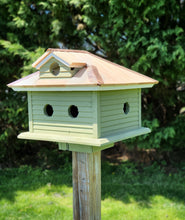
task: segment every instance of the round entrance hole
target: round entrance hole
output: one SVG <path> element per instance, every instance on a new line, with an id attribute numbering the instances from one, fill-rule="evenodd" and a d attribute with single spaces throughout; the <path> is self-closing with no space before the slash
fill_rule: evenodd
<path id="1" fill-rule="evenodd" d="M 74 105 L 71 105 L 68 110 L 69 115 L 74 118 L 76 118 L 78 115 L 79 114 L 78 107 Z"/>
<path id="2" fill-rule="evenodd" d="M 60 67 L 58 63 L 56 62 L 55 62 L 51 64 L 50 67 L 50 71 L 53 75 L 57 76 L 58 75 L 60 71 Z"/>
<path id="3" fill-rule="evenodd" d="M 123 105 L 123 112 L 126 114 L 128 114 L 129 110 L 129 106 L 128 102 L 125 102 Z"/>
<path id="4" fill-rule="evenodd" d="M 44 110 L 44 114 L 47 116 L 51 117 L 52 116 L 54 111 L 53 112 L 53 108 L 50 104 L 46 104 L 48 105 L 45 105 Z"/>

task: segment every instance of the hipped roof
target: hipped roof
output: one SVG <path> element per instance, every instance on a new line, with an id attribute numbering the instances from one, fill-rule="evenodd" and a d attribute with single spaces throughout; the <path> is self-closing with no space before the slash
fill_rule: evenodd
<path id="1" fill-rule="evenodd" d="M 53 57 L 66 65 L 70 67 L 82 67 L 73 77 L 69 78 L 49 78 L 51 79 L 39 78 L 40 71 L 38 71 L 14 82 L 9 84 L 8 86 L 13 88 L 16 90 L 28 90 L 46 88 L 58 88 L 58 90 L 65 88 L 71 87 L 76 88 L 84 87 L 89 88 L 95 88 L 95 86 L 98 91 L 97 87 L 102 89 L 107 88 L 111 86 L 118 86 L 122 88 L 130 86 L 133 88 L 137 88 L 150 87 L 158 82 L 158 81 L 134 71 L 112 62 L 90 53 L 86 51 L 78 50 L 51 49 L 50 48 L 38 59 L 33 63 L 33 67 L 35 67 L 38 69 L 48 61 L 52 57 Z"/>

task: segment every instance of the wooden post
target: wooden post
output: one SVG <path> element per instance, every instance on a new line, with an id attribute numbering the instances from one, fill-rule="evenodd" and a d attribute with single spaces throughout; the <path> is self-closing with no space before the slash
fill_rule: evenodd
<path id="1" fill-rule="evenodd" d="M 73 152 L 73 207 L 73 219 L 76 220 L 100 220 L 101 218 L 101 151 L 93 153 L 85 153 Z"/>

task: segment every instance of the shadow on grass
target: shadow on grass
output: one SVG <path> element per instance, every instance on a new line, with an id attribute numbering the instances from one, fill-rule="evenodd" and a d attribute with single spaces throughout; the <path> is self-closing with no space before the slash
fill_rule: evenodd
<path id="1" fill-rule="evenodd" d="M 185 203 L 185 187 L 184 183 L 185 181 L 185 177 L 184 172 L 179 170 L 179 172 L 174 174 L 167 174 L 156 164 L 149 167 L 144 167 L 136 168 L 133 163 L 126 162 L 119 165 L 112 165 L 109 163 L 102 163 L 102 200 L 110 197 L 121 201 L 125 203 L 130 203 L 134 201 L 141 207 L 150 208 L 151 206 L 151 200 L 153 196 L 162 196 L 174 202 L 178 202 Z"/>
<path id="2" fill-rule="evenodd" d="M 2 170 L 0 170 L 0 200 L 5 199 L 10 201 L 13 202 L 15 201 L 16 193 L 19 191 L 33 191 L 38 189 L 47 185 L 48 186 L 52 185 L 59 186 L 65 185 L 69 187 L 72 187 L 72 168 L 70 164 L 68 164 L 62 168 L 54 170 L 44 170 L 37 168 L 33 168 L 29 166 L 23 166 L 19 168 L 14 168 Z"/>
<path id="3" fill-rule="evenodd" d="M 125 203 L 130 203 L 135 200 L 139 206 L 146 208 L 150 208 L 150 203 L 152 196 L 160 195 L 173 201 L 185 203 L 185 185 L 184 187 L 185 177 L 182 171 L 175 174 L 166 174 L 157 166 L 153 166 L 140 169 L 135 168 L 134 164 L 128 162 L 116 166 L 106 162 L 102 162 L 102 200 L 109 198 L 113 198 L 121 201 Z M 49 184 L 57 186 L 65 185 L 72 188 L 72 170 L 71 163 L 68 163 L 61 168 L 56 170 L 42 170 L 38 168 L 35 169 L 29 166 L 25 166 L 18 168 L 0 170 L 0 200 L 5 199 L 14 203 L 17 191 L 34 191 Z"/>

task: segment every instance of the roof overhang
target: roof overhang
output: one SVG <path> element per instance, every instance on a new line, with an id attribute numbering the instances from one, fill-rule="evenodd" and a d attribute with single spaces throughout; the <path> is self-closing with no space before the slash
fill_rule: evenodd
<path id="1" fill-rule="evenodd" d="M 25 87 L 21 86 L 8 86 L 10 87 L 15 91 L 101 91 L 118 90 L 123 90 L 134 89 L 145 88 L 149 88 L 153 87 L 154 84 L 134 84 L 132 85 L 100 85 L 102 86 L 97 85 L 93 85 L 89 86 L 90 85 L 76 86 L 67 86 L 69 87 L 61 86 L 57 86 L 37 87 L 29 86 Z"/>
<path id="2" fill-rule="evenodd" d="M 100 147 L 105 146 L 108 144 L 114 143 L 118 141 L 124 140 L 130 138 L 145 134 L 149 133 L 152 131 L 148 128 L 144 127 L 140 127 L 140 128 L 129 130 L 128 131 L 119 133 L 114 135 L 110 135 L 105 137 L 96 139 L 97 138 L 85 138 L 74 136 L 75 137 L 71 136 L 55 135 L 52 134 L 48 136 L 48 134 L 41 132 L 36 132 L 38 133 L 32 132 L 24 132 L 18 135 L 18 138 L 23 139 L 36 140 L 49 141 L 61 143 L 67 143 L 84 145 L 88 145 L 92 146 L 92 142 L 93 144 L 93 146 Z"/>
<path id="3" fill-rule="evenodd" d="M 40 78 L 40 72 L 38 71 L 9 84 L 7 85 L 16 91 L 97 91 L 118 90 L 131 89 L 146 88 L 150 88 L 159 82 L 149 77 L 104 59 L 88 52 L 80 51 L 53 49 L 48 49 L 44 54 L 33 63 L 33 67 L 40 68 L 52 58 L 70 68 L 77 68 L 78 70 L 73 77 L 57 77 L 53 76 L 48 78 Z"/>

